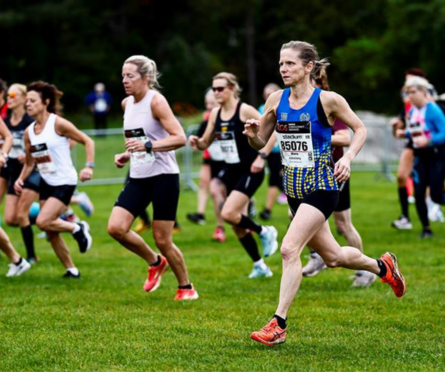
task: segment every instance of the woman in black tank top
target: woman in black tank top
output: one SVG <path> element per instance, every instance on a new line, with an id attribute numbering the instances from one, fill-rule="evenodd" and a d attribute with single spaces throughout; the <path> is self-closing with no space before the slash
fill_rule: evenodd
<path id="1" fill-rule="evenodd" d="M 15 276 L 19 276 L 25 272 L 30 269 L 31 265 L 24 259 L 20 256 L 14 248 L 8 236 L 0 226 L 0 250 L 5 253 L 9 260 L 10 261 L 9 270 L 6 276 L 9 277 Z M 0 136 L 4 139 L 4 143 L 2 149 L 0 153 L 0 168 L 2 168 L 5 164 L 10 150 L 12 145 L 12 136 L 4 122 L 0 117 Z"/>
<path id="2" fill-rule="evenodd" d="M 189 140 L 191 145 L 202 150 L 208 147 L 216 139 L 220 145 L 226 164 L 224 169 L 218 175 L 221 193 L 228 195 L 222 207 L 222 216 L 225 221 L 231 224 L 241 244 L 245 249 L 255 265 L 248 278 L 265 277 L 273 276 L 271 270 L 264 262 L 259 252 L 257 243 L 250 232 L 256 232 L 260 237 L 263 247 L 263 256 L 267 257 L 274 253 L 278 246 L 276 229 L 272 226 L 261 226 L 247 216 L 247 208 L 251 198 L 261 184 L 264 178 L 264 161 L 256 150 L 250 147 L 247 139 L 243 134 L 245 121 L 252 117 L 259 119 L 260 115 L 255 108 L 240 101 L 239 96 L 240 89 L 236 77 L 232 74 L 223 72 L 216 75 L 213 79 L 212 88 L 215 93 L 215 97 L 221 108 L 212 109 L 206 131 L 202 137 L 190 136 Z M 224 196 L 219 195 L 223 201 Z"/>
<path id="3" fill-rule="evenodd" d="M 3 168 L 7 182 L 7 194 L 5 206 L 5 221 L 8 226 L 20 226 L 24 243 L 27 251 L 27 260 L 34 263 L 37 259 L 34 248 L 34 237 L 29 217 L 29 213 L 32 203 L 38 199 L 38 189 L 40 180 L 40 176 L 36 171 L 30 179 L 36 179 L 36 182 L 26 182 L 22 194 L 18 197 L 13 188 L 14 184 L 21 172 L 26 157 L 23 138 L 25 129 L 34 121 L 25 111 L 24 105 L 26 101 L 26 86 L 19 84 L 12 84 L 8 91 L 8 105 L 10 112 L 5 122 L 13 137 L 13 142 L 6 168 Z"/>

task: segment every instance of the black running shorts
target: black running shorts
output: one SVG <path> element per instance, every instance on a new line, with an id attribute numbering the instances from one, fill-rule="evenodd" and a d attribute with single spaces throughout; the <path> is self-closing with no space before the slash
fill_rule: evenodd
<path id="1" fill-rule="evenodd" d="M 163 174 L 152 177 L 138 179 L 129 177 L 114 206 L 123 208 L 132 214 L 136 219 L 152 202 L 153 206 L 153 220 L 166 221 L 175 221 L 179 198 L 179 174 Z"/>
<path id="2" fill-rule="evenodd" d="M 78 185 L 68 185 L 52 186 L 46 183 L 42 177 L 40 181 L 39 194 L 40 192 L 39 198 L 41 201 L 45 201 L 51 197 L 53 197 L 59 200 L 67 206 L 69 205 L 72 197 L 77 186 Z"/>
<path id="3" fill-rule="evenodd" d="M 333 210 L 336 212 L 341 212 L 350 209 L 351 205 L 350 198 L 350 179 L 348 179 L 339 193 L 339 200 L 337 205 L 335 209 Z"/>
<path id="4" fill-rule="evenodd" d="M 300 205 L 304 203 L 312 206 L 321 211 L 324 215 L 326 220 L 327 220 L 337 206 L 339 197 L 339 191 L 317 190 L 306 196 L 304 199 L 298 199 L 287 196 L 289 206 L 293 215 L 295 215 Z"/>
<path id="5" fill-rule="evenodd" d="M 228 165 L 219 172 L 217 176 L 220 180 L 226 187 L 228 196 L 232 190 L 233 191 L 235 190 L 247 195 L 250 199 L 260 186 L 264 179 L 264 170 L 258 173 L 252 173 L 243 167 L 237 166 L 232 166 Z"/>

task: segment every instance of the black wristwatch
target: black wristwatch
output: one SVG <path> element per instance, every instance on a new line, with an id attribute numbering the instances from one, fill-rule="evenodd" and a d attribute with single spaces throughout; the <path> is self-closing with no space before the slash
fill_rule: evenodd
<path id="1" fill-rule="evenodd" d="M 149 139 L 146 143 L 145 141 L 144 147 L 145 145 L 145 149 L 147 153 L 151 153 L 152 152 L 152 148 L 153 146 L 151 141 Z"/>
<path id="2" fill-rule="evenodd" d="M 259 152 L 260 157 L 263 159 L 267 159 L 268 155 L 267 154 L 263 152 Z"/>

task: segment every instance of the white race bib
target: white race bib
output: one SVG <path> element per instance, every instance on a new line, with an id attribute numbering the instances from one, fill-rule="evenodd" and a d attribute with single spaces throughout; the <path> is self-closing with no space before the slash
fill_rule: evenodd
<path id="1" fill-rule="evenodd" d="M 25 153 L 24 146 L 23 131 L 19 131 L 17 132 L 12 132 L 13 142 L 11 149 L 9 153 L 9 157 L 12 158 L 17 159 L 20 155 L 24 155 Z"/>
<path id="2" fill-rule="evenodd" d="M 132 152 L 130 156 L 132 165 L 140 165 L 138 164 L 150 165 L 154 163 L 155 159 L 153 152 L 148 153 L 145 151 L 141 152 Z M 129 129 L 125 130 L 125 137 L 128 139 L 134 139 L 138 141 L 143 141 L 144 143 L 148 141 L 148 139 L 144 132 L 143 128 L 137 128 L 135 129 Z"/>
<path id="3" fill-rule="evenodd" d="M 236 164 L 240 163 L 240 160 L 238 151 L 235 138 L 235 132 L 217 132 L 214 137 L 218 140 L 223 156 L 223 160 L 228 164 Z"/>
<path id="4" fill-rule="evenodd" d="M 282 157 L 282 163 L 283 165 L 295 168 L 310 168 L 314 167 L 314 163 L 313 148 L 311 130 L 311 124 L 308 120 L 307 122 L 278 122 L 276 126 L 277 139 L 279 144 Z"/>
<path id="5" fill-rule="evenodd" d="M 31 146 L 30 151 L 31 155 L 34 159 L 40 172 L 43 174 L 56 173 L 56 168 L 46 144 L 43 143 Z"/>
<path id="6" fill-rule="evenodd" d="M 210 146 L 208 147 L 208 151 L 210 155 L 211 160 L 218 161 L 223 161 L 224 159 L 224 154 L 221 148 L 220 142 L 218 140 L 214 140 Z"/>

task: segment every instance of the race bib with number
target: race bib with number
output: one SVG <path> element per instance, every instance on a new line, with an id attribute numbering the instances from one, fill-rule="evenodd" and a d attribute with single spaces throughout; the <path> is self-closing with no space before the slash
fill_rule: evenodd
<path id="1" fill-rule="evenodd" d="M 134 165 L 138 165 L 142 164 L 147 165 L 151 165 L 155 161 L 155 157 L 152 151 L 150 154 L 144 151 L 141 152 L 132 152 L 130 156 L 131 156 L 131 163 Z M 125 137 L 128 139 L 134 139 L 138 141 L 147 142 L 148 139 L 144 132 L 143 128 L 138 128 L 136 129 L 129 129 L 125 130 Z"/>
<path id="2" fill-rule="evenodd" d="M 218 140 L 216 140 L 212 142 L 212 144 L 208 147 L 208 151 L 212 160 L 217 161 L 223 161 L 225 157 L 224 158 L 224 154 L 221 148 L 221 146 Z"/>
<path id="3" fill-rule="evenodd" d="M 303 122 L 278 122 L 276 126 L 277 139 L 279 144 L 282 156 L 282 164 L 286 166 L 297 168 L 310 168 L 315 166 L 314 159 L 311 129 L 311 124 L 308 120 Z"/>
<path id="4" fill-rule="evenodd" d="M 24 145 L 24 141 L 23 137 L 24 133 L 23 131 L 18 131 L 16 132 L 12 132 L 13 142 L 11 149 L 9 153 L 9 157 L 12 158 L 16 159 L 20 156 L 25 154 Z"/>
<path id="5" fill-rule="evenodd" d="M 31 146 L 30 151 L 31 155 L 35 161 L 37 165 L 39 171 L 43 174 L 56 173 L 56 168 L 46 144 L 42 143 L 43 144 L 39 144 Z"/>
<path id="6" fill-rule="evenodd" d="M 215 137 L 218 141 L 220 145 L 221 150 L 223 154 L 223 159 L 226 163 L 231 164 L 235 164 L 240 163 L 240 159 L 236 143 L 235 136 L 235 132 L 216 132 Z"/>

